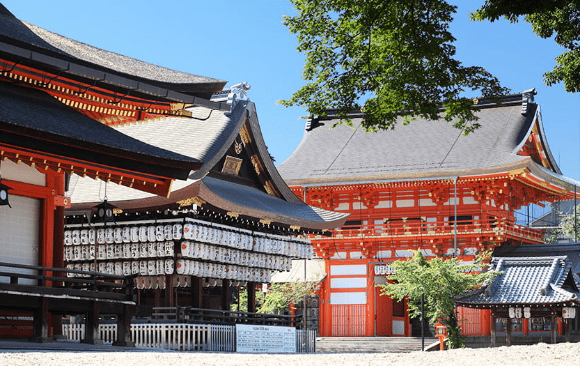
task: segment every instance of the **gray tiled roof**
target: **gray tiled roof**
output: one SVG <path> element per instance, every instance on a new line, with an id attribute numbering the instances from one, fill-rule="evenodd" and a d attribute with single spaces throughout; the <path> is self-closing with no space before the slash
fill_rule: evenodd
<path id="1" fill-rule="evenodd" d="M 309 206 L 299 200 L 279 177 L 262 140 L 254 104 L 247 101 L 240 101 L 229 116 L 220 111 L 202 107 L 191 108 L 195 118 L 168 117 L 140 124 L 118 127 L 119 131 L 132 137 L 174 152 L 202 160 L 204 164 L 199 170 L 192 173 L 186 182 L 175 181 L 171 191 L 190 190 L 189 197 L 196 195 L 218 207 L 248 216 L 256 215 L 260 218 L 300 226 L 305 228 L 330 229 L 340 225 L 348 215 L 343 213 L 337 213 Z M 210 171 L 222 158 L 237 136 L 242 126 L 249 121 L 254 141 L 277 187 L 283 194 L 283 198 L 274 197 L 261 190 L 244 185 L 225 181 L 207 176 Z M 102 201 L 104 194 L 104 183 L 74 176 L 69 184 L 72 203 L 88 203 Z M 130 205 L 134 201 L 152 197 L 154 195 L 113 184 L 107 184 L 107 198 L 114 204 L 124 203 Z M 285 194 L 291 195 L 290 200 Z M 166 202 L 171 202 L 171 196 Z"/>
<path id="2" fill-rule="evenodd" d="M 309 206 L 303 203 L 299 204 L 291 203 L 273 196 L 254 188 L 210 177 L 205 177 L 202 181 L 205 186 L 213 193 L 220 197 L 224 202 L 222 207 L 229 207 L 233 212 L 243 213 L 244 209 L 248 208 L 255 212 L 261 212 L 261 218 L 272 220 L 280 221 L 280 216 L 285 216 L 288 224 L 303 226 L 307 225 L 306 221 L 320 223 L 337 221 L 345 217 L 344 213 L 333 212 L 314 207 Z M 326 227 L 326 229 L 331 229 L 335 227 L 331 225 Z M 288 219 L 293 220 L 288 223 Z"/>
<path id="3" fill-rule="evenodd" d="M 167 87 L 172 84 L 172 89 L 185 93 L 194 91 L 199 88 L 191 88 L 193 84 L 211 86 L 212 92 L 218 91 L 225 85 L 225 81 L 173 70 L 141 61 L 112 52 L 103 50 L 56 34 L 18 19 L 0 4 L 0 38 L 5 37 L 55 53 L 73 60 L 78 60 L 98 68 L 109 70 L 123 75 L 127 75 L 148 81 L 159 86 Z"/>
<path id="4" fill-rule="evenodd" d="M 132 125 L 125 125 L 116 128 L 118 132 L 152 145 L 191 157 L 204 163 L 200 171 L 193 172 L 188 181 L 184 183 L 174 182 L 172 191 L 184 188 L 207 174 L 215 160 L 219 160 L 221 150 L 230 146 L 226 143 L 235 137 L 236 123 L 222 112 L 203 107 L 196 107 L 189 109 L 195 118 L 173 117 L 165 117 Z M 94 202 L 101 201 L 104 188 L 103 184 L 90 179 L 81 179 L 75 178 L 71 181 L 70 188 L 72 194 L 71 198 L 73 203 Z M 110 184 L 107 187 L 107 195 L 110 201 L 125 201 L 150 197 L 151 194 L 135 190 L 122 186 Z M 239 104 L 238 109 L 243 110 L 244 104 Z"/>
<path id="5" fill-rule="evenodd" d="M 553 257 L 524 257 L 520 258 L 504 257 L 493 258 L 489 269 L 502 272 L 488 285 L 465 295 L 456 297 L 456 301 L 461 304 L 483 305 L 523 304 L 522 305 L 566 303 L 572 301 L 580 304 L 577 279 L 571 272 L 571 265 L 566 256 L 557 256 Z M 566 280 L 575 284 L 571 286 L 564 285 Z"/>
<path id="6" fill-rule="evenodd" d="M 557 244 L 542 244 L 520 245 L 504 245 L 494 248 L 493 257 L 535 257 L 558 256 L 567 256 L 574 274 L 580 274 L 580 243 L 559 243 Z"/>
<path id="7" fill-rule="evenodd" d="M 480 110 L 477 114 L 481 128 L 466 136 L 451 124 L 441 120 L 437 121 L 419 119 L 404 127 L 400 121 L 394 130 L 386 130 L 366 134 L 363 129 L 341 125 L 331 129 L 337 119 L 322 119 L 310 130 L 306 131 L 300 144 L 291 156 L 277 168 L 289 185 L 299 184 L 368 181 L 413 178 L 430 178 L 473 175 L 483 172 L 491 172 L 501 167 L 525 162 L 531 158 L 515 154 L 529 133 L 534 120 L 538 115 L 539 107 L 534 103 L 528 104 L 527 114 L 522 115 L 522 102 L 511 102 L 496 106 L 488 106 Z M 359 126 L 362 118 L 355 118 L 353 122 L 355 126 Z M 553 165 L 557 171 L 557 165 L 552 160 Z M 541 129 L 541 119 L 537 120 Z"/>
<path id="8" fill-rule="evenodd" d="M 49 133 L 56 140 L 76 141 L 77 145 L 81 147 L 85 144 L 99 145 L 103 148 L 112 148 L 121 150 L 127 154 L 132 153 L 184 162 L 199 162 L 195 158 L 146 143 L 115 130 L 92 119 L 61 103 L 47 93 L 38 90 L 16 86 L 5 82 L 0 82 L 0 122 L 4 123 L 13 128 L 24 128 L 36 135 L 44 135 L 45 139 Z M 52 154 L 57 151 L 47 151 Z M 75 156 L 75 158 L 82 158 L 82 156 Z"/>

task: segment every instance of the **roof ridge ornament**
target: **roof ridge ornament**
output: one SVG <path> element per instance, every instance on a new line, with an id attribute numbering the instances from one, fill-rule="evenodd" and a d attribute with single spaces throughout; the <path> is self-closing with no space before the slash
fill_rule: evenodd
<path id="1" fill-rule="evenodd" d="M 230 111 L 225 113 L 227 115 L 231 114 L 238 102 L 242 100 L 250 100 L 247 97 L 247 92 L 252 89 L 248 82 L 243 82 L 234 85 L 229 88 L 229 92 L 227 96 L 227 100 L 226 102 L 230 107 Z M 224 90 L 225 93 L 228 90 Z"/>
<path id="2" fill-rule="evenodd" d="M 522 105 L 521 114 L 525 116 L 527 115 L 528 107 L 528 103 L 533 103 L 534 101 L 534 97 L 537 93 L 535 89 L 536 88 L 531 88 L 522 92 Z"/>

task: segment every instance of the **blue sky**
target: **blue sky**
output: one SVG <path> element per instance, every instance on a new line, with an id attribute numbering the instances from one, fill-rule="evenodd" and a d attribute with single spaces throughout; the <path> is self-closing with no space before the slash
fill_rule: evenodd
<path id="1" fill-rule="evenodd" d="M 184 72 L 226 80 L 229 86 L 246 80 L 252 87 L 248 97 L 256 103 L 261 126 L 266 143 L 277 164 L 283 162 L 299 144 L 303 134 L 304 120 L 299 118 L 307 113 L 302 108 L 286 108 L 276 104 L 277 100 L 287 98 L 304 83 L 301 78 L 304 57 L 296 51 L 296 39 L 281 22 L 283 15 L 291 15 L 295 12 L 288 0 L 205 1 L 197 0 L 170 0 L 158 1 L 110 0 L 90 1 L 68 0 L 0 0 L 12 12 L 19 18 L 56 33 L 97 47 Z M 451 28 L 456 38 L 457 56 L 465 65 L 481 65 L 498 77 L 504 85 L 517 92 L 536 87 L 538 94 L 535 99 L 541 106 L 545 131 L 552 152 L 565 175 L 580 181 L 580 99 L 578 95 L 566 93 L 562 85 L 544 87 L 542 73 L 552 69 L 555 64 L 554 58 L 563 51 L 552 41 L 536 37 L 527 23 L 511 24 L 503 20 L 493 23 L 468 21 L 468 11 L 474 11 L 481 0 L 461 3 Z"/>

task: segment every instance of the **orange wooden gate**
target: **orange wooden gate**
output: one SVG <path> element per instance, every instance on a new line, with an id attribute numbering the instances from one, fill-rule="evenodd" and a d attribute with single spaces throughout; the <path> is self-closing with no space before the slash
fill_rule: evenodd
<path id="1" fill-rule="evenodd" d="M 358 305 L 331 305 L 332 313 L 332 336 L 339 337 L 348 337 L 365 336 L 366 326 L 366 313 L 364 304 Z"/>

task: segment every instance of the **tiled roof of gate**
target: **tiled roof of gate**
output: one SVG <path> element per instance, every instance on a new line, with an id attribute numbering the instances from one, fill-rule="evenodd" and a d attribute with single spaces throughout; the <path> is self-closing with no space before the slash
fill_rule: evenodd
<path id="1" fill-rule="evenodd" d="M 553 257 L 524 257 L 520 258 L 504 257 L 493 258 L 489 270 L 501 272 L 491 283 L 471 292 L 456 297 L 456 303 L 470 305 L 487 305 L 520 304 L 526 305 L 563 303 L 572 301 L 580 304 L 578 288 L 580 279 L 571 273 L 571 264 L 566 256 L 557 256 Z"/>
<path id="2" fill-rule="evenodd" d="M 531 158 L 515 155 L 529 134 L 539 108 L 536 103 L 528 103 L 526 114 L 522 114 L 522 100 L 482 107 L 476 114 L 482 127 L 465 137 L 462 132 L 443 120 L 432 120 L 418 119 L 403 127 L 401 120 L 393 130 L 383 130 L 366 134 L 363 129 L 350 127 L 344 124 L 331 128 L 339 119 L 329 117 L 321 118 L 306 131 L 300 144 L 291 156 L 278 167 L 279 172 L 289 185 L 299 184 L 368 181 L 401 178 L 431 178 L 474 175 L 483 172 L 492 172 L 499 167 L 522 163 Z M 359 126 L 364 116 L 358 115 L 353 121 L 355 127 Z M 557 166 L 551 157 L 546 144 L 548 158 L 558 170 Z M 541 129 L 541 119 L 537 119 Z"/>

